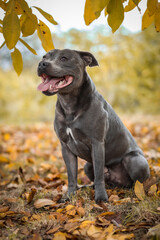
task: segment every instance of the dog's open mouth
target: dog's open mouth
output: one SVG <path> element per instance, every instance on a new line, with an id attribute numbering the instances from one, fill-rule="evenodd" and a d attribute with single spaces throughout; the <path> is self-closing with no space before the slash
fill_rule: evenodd
<path id="1" fill-rule="evenodd" d="M 42 83 L 38 85 L 37 89 L 40 91 L 49 91 L 51 93 L 57 92 L 58 90 L 67 86 L 72 83 L 73 79 L 73 76 L 67 75 L 63 77 L 52 77 L 44 73 L 41 75 L 42 81 Z"/>

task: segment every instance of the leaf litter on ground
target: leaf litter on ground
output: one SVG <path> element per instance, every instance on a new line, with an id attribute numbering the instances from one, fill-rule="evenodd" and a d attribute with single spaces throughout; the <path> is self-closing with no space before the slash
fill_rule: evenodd
<path id="1" fill-rule="evenodd" d="M 18 126 L 0 125 L 0 174 L 1 178 L 0 185 L 0 239 L 61 239 L 111 239 L 140 239 L 149 239 L 157 236 L 160 222 L 160 130 L 159 123 L 153 120 L 145 123 L 132 121 L 126 121 L 125 123 L 143 150 L 146 157 L 149 163 L 151 172 L 151 178 L 143 184 L 137 181 L 132 189 L 114 188 L 106 187 L 109 198 L 108 203 L 104 203 L 96 204 L 94 200 L 94 189 L 88 187 L 79 189 L 76 195 L 71 198 L 69 202 L 60 203 L 59 201 L 67 190 L 67 176 L 66 171 L 62 157 L 60 145 L 50 125 L 46 123 L 40 123 L 29 125 Z M 79 158 L 78 184 L 89 184 L 90 182 L 84 173 L 83 168 L 85 162 Z"/>

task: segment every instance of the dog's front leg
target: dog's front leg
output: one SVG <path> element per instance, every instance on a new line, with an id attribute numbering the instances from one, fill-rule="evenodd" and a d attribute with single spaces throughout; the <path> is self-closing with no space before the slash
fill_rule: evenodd
<path id="1" fill-rule="evenodd" d="M 77 189 L 78 189 L 77 184 L 77 179 L 78 165 L 77 156 L 73 154 L 65 144 L 61 143 L 62 148 L 62 152 L 63 158 L 65 162 L 67 168 L 68 180 L 68 195 L 74 194 Z"/>
<path id="2" fill-rule="evenodd" d="M 95 200 L 96 202 L 105 201 L 105 203 L 108 199 L 108 198 L 105 187 L 104 175 L 104 171 L 105 155 L 105 150 L 104 143 L 96 141 L 92 144 L 92 158 L 94 170 L 94 176 L 95 194 Z"/>

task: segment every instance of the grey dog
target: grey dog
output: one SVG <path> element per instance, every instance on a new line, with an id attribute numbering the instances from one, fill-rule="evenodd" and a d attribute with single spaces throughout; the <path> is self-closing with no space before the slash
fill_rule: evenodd
<path id="1" fill-rule="evenodd" d="M 93 82 L 86 71 L 86 66 L 98 66 L 98 62 L 92 54 L 88 52 L 79 51 L 67 49 L 61 50 L 55 49 L 50 51 L 43 57 L 38 66 L 38 74 L 42 79 L 42 83 L 38 86 L 38 90 L 42 92 L 47 96 L 51 96 L 57 93 L 57 99 L 54 125 L 55 131 L 61 143 L 62 153 L 67 169 L 68 177 L 68 196 L 76 192 L 77 188 L 77 168 L 78 170 L 77 156 L 87 161 L 84 167 L 84 170 L 89 179 L 94 182 L 95 194 L 95 202 L 107 201 L 108 198 L 105 187 L 105 183 L 117 186 L 131 187 L 136 180 L 143 182 L 149 177 L 150 173 L 148 163 L 144 156 L 142 151 L 137 145 L 133 137 L 129 131 L 124 125 L 112 108 L 97 91 Z"/>

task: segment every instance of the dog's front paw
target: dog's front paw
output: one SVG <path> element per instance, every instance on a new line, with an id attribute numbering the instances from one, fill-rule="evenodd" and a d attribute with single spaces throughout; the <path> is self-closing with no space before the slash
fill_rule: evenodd
<path id="1" fill-rule="evenodd" d="M 95 201 L 96 203 L 103 202 L 107 202 L 108 201 L 108 197 L 107 193 L 105 189 L 101 188 L 102 189 L 95 189 Z"/>

